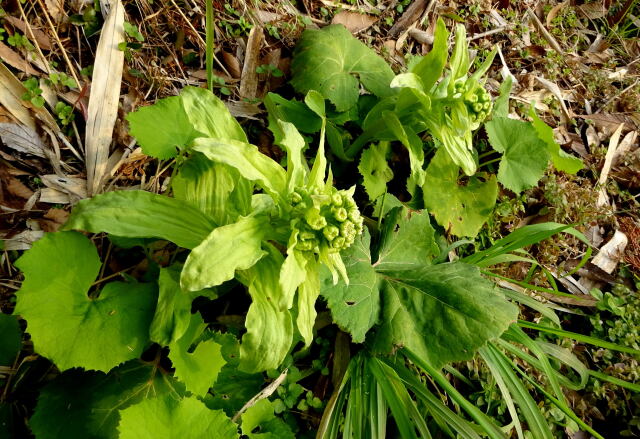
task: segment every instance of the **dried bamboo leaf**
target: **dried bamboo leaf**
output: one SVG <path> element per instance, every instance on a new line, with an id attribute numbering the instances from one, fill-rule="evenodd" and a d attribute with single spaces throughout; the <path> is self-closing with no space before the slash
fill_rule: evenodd
<path id="1" fill-rule="evenodd" d="M 116 120 L 124 60 L 124 53 L 118 49 L 118 44 L 124 40 L 124 9 L 121 1 L 117 0 L 113 4 L 110 12 L 103 26 L 101 35 L 96 52 L 91 90 L 89 100 L 85 142 L 88 191 L 90 195 L 100 192 L 102 179 L 106 172 L 107 168 L 109 149 Z"/>
<path id="2" fill-rule="evenodd" d="M 3 63 L 0 63 L 0 104 L 6 108 L 18 121 L 32 129 L 35 130 L 36 124 L 34 119 L 29 111 L 25 106 L 21 98 L 25 91 L 26 91 L 22 85 L 6 67 Z"/>
<path id="3" fill-rule="evenodd" d="M 0 138 L 4 144 L 8 147 L 23 153 L 29 154 L 44 158 L 46 157 L 46 148 L 43 142 L 35 130 L 25 125 L 6 123 L 0 123 Z"/>

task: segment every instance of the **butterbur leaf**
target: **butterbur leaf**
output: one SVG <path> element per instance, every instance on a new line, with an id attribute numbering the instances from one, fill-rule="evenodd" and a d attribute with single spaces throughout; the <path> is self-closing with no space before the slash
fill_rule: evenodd
<path id="1" fill-rule="evenodd" d="M 180 94 L 185 112 L 191 124 L 199 132 L 203 133 L 203 137 L 233 140 L 244 142 L 248 141 L 245 133 L 241 126 L 231 114 L 222 100 L 221 100 L 210 91 L 204 88 L 196 87 L 184 87 Z"/>
<path id="2" fill-rule="evenodd" d="M 443 20 L 440 17 L 437 22 L 434 37 L 434 42 L 431 51 L 409 70 L 420 78 L 425 91 L 429 92 L 441 76 L 445 67 L 448 55 L 448 49 L 447 45 L 448 41 L 449 33 Z"/>
<path id="3" fill-rule="evenodd" d="M 395 113 L 387 111 L 383 113 L 383 118 L 393 135 L 408 149 L 411 172 L 409 180 L 412 184 L 420 186 L 424 183 L 425 173 L 423 168 L 424 160 L 423 142 L 418 135 L 407 126 L 403 126 Z"/>
<path id="4" fill-rule="evenodd" d="M 275 416 L 274 411 L 274 403 L 266 399 L 262 399 L 248 409 L 241 415 L 242 425 L 242 432 L 250 439 L 295 439 L 295 436 L 290 427 L 281 419 Z"/>
<path id="5" fill-rule="evenodd" d="M 377 272 L 405 270 L 420 268 L 431 263 L 431 259 L 439 253 L 439 249 L 435 241 L 435 232 L 430 223 L 428 211 L 413 212 L 405 208 L 395 208 L 385 217 L 384 228 L 381 234 L 381 241 L 378 253 L 378 259 L 374 265 Z"/>
<path id="6" fill-rule="evenodd" d="M 572 174 L 575 174 L 584 167 L 582 160 L 564 152 L 554 138 L 553 129 L 541 120 L 536 113 L 534 108 L 532 105 L 530 112 L 530 116 L 532 119 L 532 124 L 537 133 L 538 137 L 547 145 L 551 160 L 556 169 Z"/>
<path id="7" fill-rule="evenodd" d="M 273 93 L 268 93 L 264 100 L 265 105 L 269 112 L 270 119 L 269 124 L 269 128 L 274 135 L 274 141 L 278 144 L 278 139 L 281 135 L 279 127 L 273 121 L 278 120 L 290 122 L 300 131 L 306 133 L 315 133 L 319 131 L 321 127 L 321 119 L 303 103 L 294 99 L 288 100 L 277 94 Z"/>
<path id="8" fill-rule="evenodd" d="M 175 96 L 159 100 L 154 105 L 140 108 L 136 111 L 128 114 L 126 118 L 129 123 L 131 135 L 136 138 L 144 153 L 159 159 L 168 159 L 176 156 L 179 148 L 183 148 L 192 142 L 195 138 L 204 135 L 195 129 L 184 110 L 181 97 Z"/>
<path id="9" fill-rule="evenodd" d="M 261 248 L 261 244 L 264 234 L 264 230 L 268 223 L 267 219 L 262 217 L 243 217 L 234 223 L 214 229 L 206 239 L 191 252 L 187 258 L 181 276 L 181 287 L 187 291 L 197 291 L 206 288 L 219 285 L 233 278 L 236 270 L 242 270 L 247 269 L 254 265 L 265 253 Z"/>
<path id="10" fill-rule="evenodd" d="M 0 366 L 11 366 L 21 348 L 22 333 L 17 318 L 14 316 L 0 313 L 0 334 L 3 334 L 0 338 Z"/>
<path id="11" fill-rule="evenodd" d="M 367 149 L 363 151 L 358 168 L 363 178 L 363 185 L 371 201 L 375 200 L 386 192 L 387 188 L 386 184 L 393 179 L 393 172 L 387 162 L 387 158 L 390 148 L 389 142 L 383 141 L 378 144 L 373 144 Z"/>
<path id="12" fill-rule="evenodd" d="M 493 211 L 498 191 L 498 187 L 495 176 L 488 176 L 484 182 L 476 176 L 469 177 L 465 185 L 458 182 L 458 168 L 450 159 L 446 151 L 438 150 L 427 168 L 427 174 L 423 188 L 424 202 L 426 207 L 434 216 L 439 224 L 456 236 L 476 236 Z"/>
<path id="13" fill-rule="evenodd" d="M 212 340 L 205 340 L 197 342 L 192 352 L 191 347 L 194 342 L 203 332 L 206 325 L 198 313 L 191 316 L 189 327 L 179 339 L 169 345 L 170 350 L 169 357 L 175 369 L 175 377 L 185 384 L 187 390 L 197 396 L 204 396 L 215 381 L 225 363 L 221 351 L 221 345 Z"/>
<path id="14" fill-rule="evenodd" d="M 99 272 L 101 263 L 96 250 L 91 241 L 80 233 L 72 232 L 48 233 L 15 263 L 24 272 L 25 280 L 18 294 L 15 312 L 27 320 L 27 330 L 31 335 L 35 351 L 52 360 L 60 370 L 78 367 L 106 372 L 124 361 L 138 357 L 148 341 L 149 328 L 155 307 L 156 289 L 153 284 L 114 282 L 106 284 L 97 298 L 89 298 L 88 291 Z M 56 331 L 50 329 L 55 325 Z"/>
<path id="15" fill-rule="evenodd" d="M 550 158 L 549 148 L 538 136 L 537 132 L 531 123 L 505 118 L 495 118 L 488 122 L 485 126 L 491 146 L 497 151 L 503 153 L 498 172 L 498 181 L 505 187 L 517 193 L 536 185 L 544 173 Z"/>
<path id="16" fill-rule="evenodd" d="M 380 296 L 379 287 L 380 279 L 372 265 L 370 250 L 370 235 L 366 228 L 361 237 L 357 238 L 353 245 L 341 253 L 350 281 L 349 286 L 342 281 L 334 285 L 332 277 L 327 268 L 323 270 L 321 289 L 322 296 L 327 300 L 333 319 L 340 328 L 351 334 L 354 343 L 364 343 L 365 335 L 378 320 L 380 309 Z"/>
<path id="17" fill-rule="evenodd" d="M 295 89 L 303 94 L 311 90 L 316 90 L 333 103 L 338 111 L 345 111 L 355 106 L 358 100 L 360 83 L 373 94 L 383 98 L 391 93 L 389 85 L 394 75 L 387 63 L 372 50 L 352 36 L 350 32 L 342 25 L 331 25 L 319 30 L 305 30 L 296 48 L 292 64 L 293 78 L 291 82 Z"/>
<path id="18" fill-rule="evenodd" d="M 385 273 L 382 289 L 384 305 L 381 318 L 382 324 L 376 334 L 375 345 L 380 351 L 389 352 L 396 346 L 406 346 L 437 369 L 450 362 L 467 360 L 473 357 L 477 349 L 489 340 L 499 337 L 518 316 L 518 308 L 506 300 L 498 288 L 491 282 L 483 278 L 476 267 L 460 263 L 430 265 L 419 269 Z"/>
<path id="19" fill-rule="evenodd" d="M 243 178 L 255 182 L 274 198 L 285 198 L 287 183 L 287 175 L 283 168 L 276 162 L 260 152 L 256 146 L 243 142 L 228 140 L 221 140 L 201 138 L 194 142 L 193 149 L 200 152 L 213 161 L 225 164 L 237 170 Z"/>
<path id="20" fill-rule="evenodd" d="M 234 222 L 238 216 L 247 216 L 251 210 L 251 202 L 252 184 L 246 180 L 241 178 L 237 170 L 220 163 L 213 162 L 200 153 L 195 153 L 180 167 L 179 171 L 172 181 L 172 187 L 174 198 L 188 202 L 198 208 L 202 212 L 213 219 L 216 224 L 222 225 Z"/>
<path id="21" fill-rule="evenodd" d="M 262 373 L 250 374 L 238 370 L 238 365 L 240 362 L 240 350 L 238 340 L 232 335 L 228 333 L 223 334 L 210 332 L 205 334 L 221 345 L 221 352 L 226 363 L 221 370 L 214 385 L 210 390 L 210 398 L 204 399 L 207 406 L 214 409 L 224 409 L 229 416 L 233 416 L 242 406 L 260 391 L 264 384 L 264 378 Z"/>
<path id="22" fill-rule="evenodd" d="M 237 426 L 226 415 L 222 410 L 211 410 L 203 403 L 194 397 L 179 399 L 168 397 L 148 399 L 119 412 L 121 417 L 118 429 L 120 433 L 119 439 L 238 439 Z"/>
<path id="23" fill-rule="evenodd" d="M 179 246 L 190 249 L 195 247 L 204 240 L 215 226 L 213 220 L 199 210 L 186 202 L 165 196 L 143 191 L 115 191 L 95 196 L 89 199 L 81 200 L 74 208 L 62 230 L 76 229 L 94 233 L 105 232 L 123 237 L 140 238 L 160 238 L 173 242 Z"/>
<path id="24" fill-rule="evenodd" d="M 166 268 L 160 268 L 159 279 L 158 277 L 159 291 L 158 302 L 150 329 L 150 336 L 151 340 L 165 346 L 182 338 L 187 331 L 191 322 L 192 316 L 191 311 L 192 305 L 192 301 L 199 296 L 205 296 L 211 299 L 218 297 L 213 290 L 206 290 L 190 292 L 186 292 L 181 289 L 179 281 L 182 265 L 174 265 Z"/>
<path id="25" fill-rule="evenodd" d="M 178 399 L 184 394 L 184 390 L 169 374 L 162 372 L 160 368 L 134 361 L 125 364 L 111 371 L 108 375 L 98 372 L 81 372 L 77 370 L 70 370 L 58 376 L 41 390 L 33 416 L 29 419 L 29 425 L 36 437 L 43 439 L 66 439 L 75 438 L 114 439 L 118 437 L 117 426 L 120 420 L 120 411 L 147 398 L 154 398 L 168 396 Z"/>
<path id="26" fill-rule="evenodd" d="M 269 246 L 267 255 L 251 268 L 242 274 L 243 281 L 248 284 L 248 288 L 252 301 L 245 320 L 247 331 L 243 337 L 240 349 L 240 369 L 245 372 L 257 372 L 277 368 L 283 361 L 291 346 L 293 339 L 293 326 L 290 312 L 286 309 L 281 309 L 280 304 L 283 293 L 280 284 L 279 273 L 284 259 L 277 249 Z"/>

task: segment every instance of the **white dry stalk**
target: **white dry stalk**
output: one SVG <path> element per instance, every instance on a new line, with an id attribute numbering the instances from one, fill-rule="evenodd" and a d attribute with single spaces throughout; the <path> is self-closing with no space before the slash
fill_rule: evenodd
<path id="1" fill-rule="evenodd" d="M 124 60 L 124 52 L 118 49 L 118 44 L 124 41 L 124 8 L 120 0 L 116 0 L 113 5 L 110 12 L 103 26 L 101 35 L 96 52 L 95 65 L 89 99 L 85 141 L 88 195 L 99 193 L 103 177 L 107 170 L 108 157 L 118 110 L 118 106 Z"/>
<path id="2" fill-rule="evenodd" d="M 605 184 L 612 166 L 615 157 L 623 127 L 625 123 L 621 123 L 611 137 L 609 142 L 609 146 L 605 157 L 605 161 L 597 184 L 600 186 L 598 199 L 596 203 L 597 207 L 601 207 L 608 204 L 608 197 L 606 191 Z"/>
<path id="3" fill-rule="evenodd" d="M 267 398 L 273 394 L 282 383 L 286 377 L 288 373 L 288 367 L 271 383 L 248 401 L 232 418 L 232 422 L 236 422 L 245 411 L 254 405 L 261 400 Z"/>

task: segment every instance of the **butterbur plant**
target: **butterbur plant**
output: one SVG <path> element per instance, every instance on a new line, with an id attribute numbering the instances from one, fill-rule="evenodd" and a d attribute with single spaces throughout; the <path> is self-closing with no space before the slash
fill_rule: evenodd
<path id="1" fill-rule="evenodd" d="M 475 237 L 490 216 L 497 198 L 499 184 L 517 194 L 536 185 L 551 161 L 558 170 L 576 174 L 582 167 L 581 161 L 564 152 L 554 140 L 553 131 L 531 110 L 531 122 L 508 118 L 511 79 L 505 80 L 495 104 L 485 86 L 487 74 L 496 54 L 495 49 L 472 71 L 465 27 L 460 24 L 456 28 L 453 48 L 449 56 L 449 32 L 441 18 L 436 23 L 433 47 L 427 55 L 413 58 L 406 72 L 394 75 L 385 61 L 339 26 L 329 26 L 321 30 L 306 30 L 296 49 L 292 65 L 292 85 L 303 94 L 310 89 L 320 90 L 332 105 L 327 118 L 328 141 L 332 155 L 345 163 L 358 159 L 364 187 L 371 200 L 375 201 L 385 194 L 394 174 L 388 163 L 394 144 L 407 149 L 410 172 L 406 181 L 413 208 L 426 207 L 440 225 L 453 235 Z M 285 119 L 296 123 L 303 131 L 313 133 L 321 129 L 313 113 L 300 102 L 271 95 L 270 99 L 280 107 Z M 484 126 L 489 142 L 482 148 L 473 138 Z M 358 94 L 362 88 L 369 93 Z"/>
<path id="2" fill-rule="evenodd" d="M 220 100 L 207 90 L 188 86 L 177 96 L 162 99 L 127 116 L 131 132 L 147 155 L 174 163 L 168 195 L 129 189 L 105 193 L 78 202 L 61 232 L 48 233 L 14 263 L 26 277 L 16 296 L 15 313 L 25 319 L 35 352 L 52 361 L 62 373 L 43 388 L 29 425 L 38 439 L 186 437 L 220 439 L 274 437 L 288 439 L 304 434 L 283 421 L 294 416 L 288 409 L 325 409 L 317 428 L 317 438 L 342 438 L 428 437 L 552 438 L 530 389 L 550 401 L 585 431 L 601 438 L 574 414 L 563 389 L 581 390 L 591 372 L 569 352 L 535 336 L 540 331 L 638 355 L 638 351 L 562 330 L 554 310 L 523 293 L 497 287 L 488 268 L 502 262 L 536 263 L 522 249 L 558 233 L 569 233 L 586 242 L 586 238 L 570 227 L 549 223 L 526 226 L 497 241 L 492 247 L 446 263 L 455 246 L 431 221 L 443 221 L 438 211 L 404 204 L 388 191 L 387 154 L 393 141 L 409 148 L 412 174 L 410 184 L 427 192 L 436 177 L 456 187 L 460 171 L 473 174 L 461 192 L 443 192 L 457 205 L 481 196 L 489 177 L 478 177 L 467 134 L 480 126 L 495 106 L 488 134 L 508 149 L 504 127 L 515 129 L 500 103 L 492 104 L 480 80 L 490 61 L 469 77 L 465 33 L 458 31 L 449 71 L 439 80 L 447 60 L 443 24 L 439 21 L 434 52 L 395 79 L 387 65 L 371 59 L 367 47 L 351 39 L 343 46 L 344 32 L 335 26 L 319 32 L 320 44 L 343 52 L 328 54 L 339 61 L 323 68 L 342 69 L 325 88 L 320 74 L 296 85 L 305 88 L 303 101 L 290 101 L 272 94 L 264 101 L 274 142 L 286 155 L 284 166 L 261 152 Z M 354 72 L 375 95 L 361 132 L 372 142 L 359 161 L 368 195 L 378 201 L 370 219 L 360 212 L 356 188 L 337 185 L 324 148 L 341 124 L 358 113 L 359 91 Z M 503 427 L 472 404 L 459 387 L 470 382 L 453 364 L 474 359 L 486 363 L 504 399 L 511 422 Z M 304 403 L 296 404 L 315 372 L 332 378 L 333 394 L 323 400 L 308 388 Z M 121 270 L 110 258 L 114 251 L 137 247 L 144 262 Z M 532 114 L 531 133 L 545 139 L 548 156 L 566 160 L 552 147 L 547 126 Z M 425 171 L 422 133 L 426 130 L 441 143 Z M 336 335 L 336 348 L 328 355 L 325 342 L 308 369 L 302 363 L 318 352 L 313 337 L 321 330 L 325 340 Z M 520 306 L 531 308 L 546 319 L 540 325 L 518 320 Z M 220 303 L 242 308 L 243 322 L 221 309 Z M 12 316 L 1 324 L 19 338 L 18 324 Z M 203 300 L 226 324 L 201 314 Z M 301 48 L 312 58 L 317 46 L 307 38 Z M 320 134 L 310 142 L 299 131 Z M 638 392 L 638 385 L 615 383 Z"/>

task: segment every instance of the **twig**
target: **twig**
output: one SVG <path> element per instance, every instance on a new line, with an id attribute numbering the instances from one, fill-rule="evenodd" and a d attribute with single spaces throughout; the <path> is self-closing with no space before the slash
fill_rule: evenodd
<path id="1" fill-rule="evenodd" d="M 533 20 L 534 24 L 542 34 L 555 51 L 559 53 L 559 54 L 564 53 L 556 39 L 550 34 L 543 24 L 533 12 L 530 8 L 525 11 L 532 21 Z"/>
<path id="2" fill-rule="evenodd" d="M 468 41 L 472 41 L 478 39 L 498 33 L 502 32 L 510 28 L 510 26 L 501 26 L 496 28 L 482 33 L 476 34 L 472 36 L 467 38 Z"/>
<path id="3" fill-rule="evenodd" d="M 597 114 L 604 110 L 604 109 L 616 99 L 628 91 L 632 89 L 639 83 L 640 83 L 640 79 L 636 79 L 633 84 L 620 91 L 615 94 L 610 98 L 594 113 L 592 114 Z"/>
<path id="4" fill-rule="evenodd" d="M 232 418 L 232 422 L 236 422 L 239 417 L 248 409 L 254 405 L 259 401 L 263 399 L 267 398 L 272 395 L 284 380 L 288 373 L 288 368 L 287 368 L 271 383 L 248 401 Z"/>
<path id="5" fill-rule="evenodd" d="M 67 55 L 66 51 L 58 35 L 49 15 L 48 10 L 43 3 L 42 0 L 37 0 L 42 9 L 40 10 L 44 11 L 44 15 L 49 26 L 51 30 L 55 41 L 62 53 L 62 55 L 73 77 L 78 85 L 81 83 L 70 60 Z"/>

